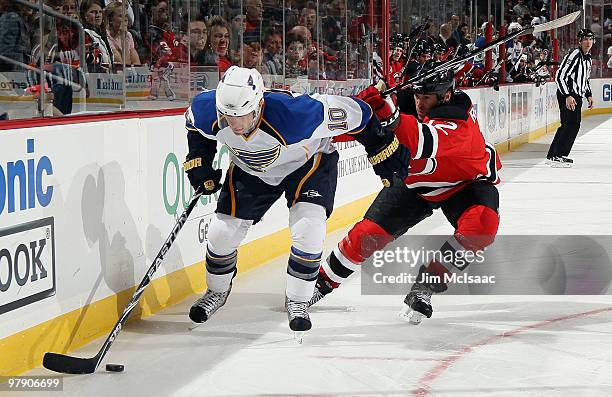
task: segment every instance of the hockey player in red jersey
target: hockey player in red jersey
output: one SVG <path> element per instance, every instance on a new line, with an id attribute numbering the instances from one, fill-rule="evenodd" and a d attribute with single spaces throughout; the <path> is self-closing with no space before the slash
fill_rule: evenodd
<path id="1" fill-rule="evenodd" d="M 435 75 L 414 87 L 417 117 L 395 111 L 389 103 L 383 99 L 378 89 L 372 85 L 357 95 L 370 104 L 383 125 L 392 130 L 400 142 L 410 149 L 411 157 L 408 176 L 404 181 L 382 189 L 360 222 L 351 229 L 321 266 L 316 289 L 310 304 L 315 303 L 336 288 L 376 251 L 383 249 L 386 245 L 432 214 L 435 209 L 441 209 L 455 229 L 454 235 L 440 248 L 444 258 L 459 251 L 479 251 L 492 243 L 498 230 L 499 220 L 498 209 L 499 197 L 496 185 L 499 181 L 498 173 L 501 163 L 494 147 L 487 144 L 480 130 L 470 98 L 463 92 L 454 90 L 454 76 L 452 70 Z M 444 275 L 464 270 L 466 263 L 443 263 L 432 261 L 421 266 L 415 283 L 405 299 L 411 323 L 418 324 L 423 316 L 432 317 L 431 294 L 445 291 L 448 287 L 445 283 L 417 282 L 426 279 L 444 279 Z"/>
<path id="2" fill-rule="evenodd" d="M 389 77 L 388 79 L 390 87 L 392 87 L 402 82 L 403 78 L 402 74 L 405 63 L 404 54 L 404 50 L 403 43 L 396 41 L 392 50 L 392 53 L 390 57 L 390 64 Z"/>

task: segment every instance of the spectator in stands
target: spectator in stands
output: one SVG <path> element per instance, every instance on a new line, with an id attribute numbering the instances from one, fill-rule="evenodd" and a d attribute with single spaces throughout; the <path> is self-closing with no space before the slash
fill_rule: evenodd
<path id="1" fill-rule="evenodd" d="M 243 8 L 243 0 L 227 0 L 224 2 L 206 0 L 199 2 L 195 0 L 195 3 L 205 4 L 201 6 L 201 10 L 200 15 L 205 16 L 208 23 L 208 17 L 216 15 L 224 16 L 226 21 L 230 21 L 232 17 L 241 13 Z"/>
<path id="2" fill-rule="evenodd" d="M 243 39 L 242 53 L 243 67 L 250 68 L 258 70 L 262 74 L 267 74 L 267 71 L 263 64 L 263 54 L 260 41 L 258 35 L 246 34 Z"/>
<path id="3" fill-rule="evenodd" d="M 132 0 L 127 0 L 126 3 L 125 7 L 126 7 L 125 11 L 127 18 L 127 26 L 129 27 L 133 26 L 135 21 L 135 17 L 133 8 L 132 4 Z M 104 0 L 105 9 L 110 4 L 114 2 L 122 3 L 122 0 Z"/>
<path id="4" fill-rule="evenodd" d="M 277 31 L 273 29 L 268 29 L 264 38 L 264 42 L 265 50 L 263 56 L 263 61 L 267 70 L 267 74 L 278 75 L 283 75 L 283 48 L 282 35 Z"/>
<path id="5" fill-rule="evenodd" d="M 548 51 L 544 49 L 536 52 L 534 50 L 535 67 L 535 71 L 538 77 L 542 80 L 546 80 L 550 79 L 551 75 L 550 70 L 548 66 Z"/>
<path id="6" fill-rule="evenodd" d="M 607 60 L 607 65 L 608 69 L 612 69 L 612 46 L 609 46 L 607 50 L 607 54 L 609 57 L 608 62 Z"/>
<path id="7" fill-rule="evenodd" d="M 291 34 L 287 36 L 286 44 L 287 52 L 285 64 L 285 77 L 292 78 L 306 75 L 306 70 L 307 62 L 305 57 L 306 55 L 306 44 L 300 36 L 295 34 Z"/>
<path id="8" fill-rule="evenodd" d="M 231 49 L 236 50 L 240 50 L 240 44 L 242 41 L 243 34 L 246 32 L 246 16 L 243 14 L 237 14 L 230 18 L 230 36 Z"/>
<path id="9" fill-rule="evenodd" d="M 507 49 L 507 56 L 506 69 L 509 73 L 518 64 L 521 58 L 525 51 L 521 42 L 518 37 L 508 42 Z M 511 74 L 506 77 L 508 82 L 513 82 L 513 78 Z"/>
<path id="10" fill-rule="evenodd" d="M 525 5 L 525 1 L 523 0 L 518 0 L 518 2 L 512 9 L 515 14 L 520 17 L 529 16 L 531 15 L 529 8 Z"/>
<path id="11" fill-rule="evenodd" d="M 300 12 L 303 7 L 303 0 L 284 0 L 283 21 L 283 25 L 285 29 L 289 29 L 294 26 L 298 25 L 298 21 Z"/>
<path id="12" fill-rule="evenodd" d="M 345 8 L 345 4 L 343 0 L 332 0 L 327 7 L 327 14 L 323 19 L 321 25 L 321 38 L 326 49 L 328 48 L 334 51 L 339 51 L 344 47 L 346 39 L 344 34 L 346 25 Z"/>
<path id="13" fill-rule="evenodd" d="M 246 21 L 245 32 L 262 32 L 262 27 L 263 7 L 262 0 L 245 0 L 246 17 Z"/>
<path id="14" fill-rule="evenodd" d="M 601 37 L 603 33 L 603 29 L 599 21 L 600 21 L 599 16 L 595 15 L 592 16 L 591 30 L 594 34 L 596 39 Z"/>
<path id="15" fill-rule="evenodd" d="M 305 26 L 299 25 L 297 25 L 293 27 L 287 32 L 287 35 L 296 35 L 300 36 L 302 40 L 306 43 L 314 42 L 313 41 L 313 37 L 311 32 Z"/>
<path id="16" fill-rule="evenodd" d="M 134 40 L 131 33 L 127 29 L 128 19 L 127 14 L 124 15 L 122 3 L 117 0 L 108 4 L 104 10 L 104 18 L 107 28 L 107 37 L 110 44 L 113 55 L 115 67 L 123 65 L 125 55 L 125 65 L 141 65 L 139 56 L 136 50 Z"/>
<path id="17" fill-rule="evenodd" d="M 86 56 L 87 67 L 89 72 L 113 72 L 113 54 L 107 36 L 107 32 L 103 16 L 103 8 L 99 0 L 83 0 L 80 4 L 79 10 L 80 12 L 79 16 L 80 20 L 83 25 L 85 34 Z"/>
<path id="18" fill-rule="evenodd" d="M 292 35 L 296 35 L 300 37 L 305 46 L 306 54 L 309 54 L 317 50 L 319 46 L 314 39 L 310 31 L 305 26 L 297 25 L 292 28 L 288 33 L 287 36 Z M 335 51 L 331 50 L 326 47 L 326 51 L 335 53 Z"/>
<path id="19" fill-rule="evenodd" d="M 206 64 L 205 53 L 206 46 L 208 42 L 208 28 L 204 21 L 200 20 L 193 20 L 189 23 L 190 57 L 191 65 L 197 66 Z"/>
<path id="20" fill-rule="evenodd" d="M 469 28 L 467 23 L 461 23 L 458 30 L 459 34 L 459 44 L 463 46 L 470 44 L 471 40 L 471 38 L 469 32 Z M 455 38 L 455 36 L 452 37 Z"/>
<path id="21" fill-rule="evenodd" d="M 169 24 L 168 3 L 164 0 L 150 0 L 146 5 L 145 13 L 149 16 L 150 24 L 145 39 L 150 50 L 150 55 L 148 61 L 149 65 L 155 65 L 161 55 L 160 44 L 163 42 L 172 45 L 174 37 Z"/>
<path id="22" fill-rule="evenodd" d="M 522 20 L 521 18 L 517 18 L 515 17 L 513 21 L 508 26 L 508 33 L 509 33 L 520 30 L 523 28 L 521 24 L 521 23 L 518 22 Z"/>
<path id="23" fill-rule="evenodd" d="M 86 85 L 78 50 L 79 46 L 78 32 L 75 26 L 62 19 L 54 19 L 55 24 L 49 23 L 45 25 L 42 41 L 37 43 L 32 52 L 32 62 L 38 65 L 43 56 L 47 71 L 46 79 L 41 85 L 39 71 L 31 70 L 27 72 L 28 90 L 36 99 L 40 94 L 41 86 L 52 100 L 54 117 L 72 113 L 73 103 L 73 91 L 78 91 Z M 56 11 L 77 20 L 77 7 L 76 0 L 45 0 L 45 4 Z"/>
<path id="24" fill-rule="evenodd" d="M 5 71 L 16 71 L 23 70 L 22 65 L 29 63 L 32 50 L 31 35 L 28 17 L 33 13 L 23 6 L 10 0 L 0 0 L 0 55 L 10 59 L 17 63 L 0 60 L 0 72 Z"/>
<path id="25" fill-rule="evenodd" d="M 531 26 L 535 26 L 547 22 L 546 18 L 542 15 L 540 10 L 536 9 L 534 12 L 533 20 L 532 18 L 531 22 Z M 545 37 L 544 32 L 536 32 L 538 33 L 533 33 L 533 35 L 535 39 L 544 40 Z"/>
<path id="26" fill-rule="evenodd" d="M 316 19 L 317 21 L 316 5 L 311 2 L 301 10 L 300 16 L 298 21 L 299 25 L 306 26 L 311 33 L 312 37 L 316 37 L 317 32 L 316 31 Z"/>
<path id="27" fill-rule="evenodd" d="M 453 38 L 459 43 L 461 43 L 462 36 L 461 33 L 461 21 L 459 16 L 454 14 L 451 17 L 449 22 L 451 26 L 452 34 Z"/>
<path id="28" fill-rule="evenodd" d="M 486 35 L 486 21 L 481 27 L 478 32 L 478 35 L 474 41 L 474 47 L 477 48 L 483 48 L 486 44 L 485 33 Z"/>
<path id="29" fill-rule="evenodd" d="M 522 54 L 518 63 L 518 64 L 513 67 L 510 73 L 512 77 L 513 82 L 518 83 L 522 83 L 531 82 L 532 80 L 529 74 L 530 74 L 529 68 L 527 66 L 528 62 L 528 58 L 527 54 Z"/>
<path id="30" fill-rule="evenodd" d="M 217 15 L 210 18 L 209 22 L 210 42 L 210 47 L 207 52 L 206 59 L 207 64 L 216 64 L 218 67 L 221 74 L 225 72 L 232 64 L 229 54 L 230 36 L 230 32 L 229 25 L 223 17 Z"/>
<path id="31" fill-rule="evenodd" d="M 459 44 L 454 38 L 452 32 L 452 25 L 448 23 L 440 25 L 440 33 L 436 39 L 435 42 L 443 45 L 448 48 L 457 48 Z"/>
<path id="32" fill-rule="evenodd" d="M 262 0 L 263 12 L 262 18 L 264 22 L 264 27 L 267 28 L 282 26 L 284 14 L 283 5 L 283 0 Z"/>

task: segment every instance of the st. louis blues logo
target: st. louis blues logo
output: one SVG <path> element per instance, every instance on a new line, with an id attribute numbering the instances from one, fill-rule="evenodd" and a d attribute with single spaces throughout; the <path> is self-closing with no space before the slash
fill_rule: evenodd
<path id="1" fill-rule="evenodd" d="M 248 151 L 229 147 L 233 154 L 252 170 L 259 172 L 265 172 L 265 168 L 274 162 L 279 157 L 281 146 L 278 145 L 272 148 L 258 151 Z"/>

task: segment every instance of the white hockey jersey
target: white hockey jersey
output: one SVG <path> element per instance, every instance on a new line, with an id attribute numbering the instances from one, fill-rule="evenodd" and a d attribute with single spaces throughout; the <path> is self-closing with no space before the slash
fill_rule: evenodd
<path id="1" fill-rule="evenodd" d="M 278 185 L 288 175 L 303 165 L 314 155 L 319 152 L 330 153 L 335 150 L 331 137 L 347 133 L 354 134 L 363 130 L 373 115 L 370 106 L 359 99 L 332 95 L 304 95 L 281 91 L 264 92 L 264 106 L 260 120 L 255 130 L 247 136 L 234 134 L 230 127 L 219 128 L 215 103 L 215 90 L 202 92 L 195 97 L 185 115 L 187 130 L 199 133 L 206 138 L 223 143 L 229 148 L 231 161 L 245 172 L 258 177 L 267 184 Z"/>

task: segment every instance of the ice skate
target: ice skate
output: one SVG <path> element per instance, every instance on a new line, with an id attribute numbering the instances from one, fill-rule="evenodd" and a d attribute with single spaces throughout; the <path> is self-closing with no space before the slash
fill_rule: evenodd
<path id="1" fill-rule="evenodd" d="M 415 283 L 404 300 L 405 305 L 400 314 L 400 316 L 411 324 L 416 325 L 420 324 L 423 318 L 424 317 L 431 318 L 433 311 L 431 304 L 431 298 L 433 291 L 425 285 L 419 283 Z"/>
<path id="2" fill-rule="evenodd" d="M 547 159 L 547 164 L 548 164 L 553 168 L 567 168 L 572 167 L 573 163 L 573 160 L 564 156 L 554 156 L 554 157 Z"/>
<path id="3" fill-rule="evenodd" d="M 231 285 L 229 290 L 222 292 L 215 292 L 208 289 L 201 298 L 198 299 L 192 306 L 189 313 L 190 319 L 196 323 L 201 323 L 205 322 L 221 307 L 225 304 L 229 295 L 231 290 Z"/>
<path id="4" fill-rule="evenodd" d="M 423 264 L 419 270 L 416 280 L 418 280 L 412 287 L 410 291 L 404 299 L 405 306 L 400 313 L 400 317 L 406 320 L 411 324 L 416 325 L 420 324 L 424 316 L 430 318 L 433 313 L 433 309 L 431 305 L 431 297 L 433 293 L 440 293 L 446 291 L 448 287 L 445 283 L 428 283 L 420 281 L 431 279 L 431 275 Z"/>
<path id="5" fill-rule="evenodd" d="M 303 341 L 303 336 L 305 332 L 311 329 L 311 322 L 308 313 L 309 302 L 300 302 L 292 300 L 286 297 L 285 302 L 285 307 L 287 311 L 290 329 L 295 332 L 295 338 L 300 345 Z"/>

